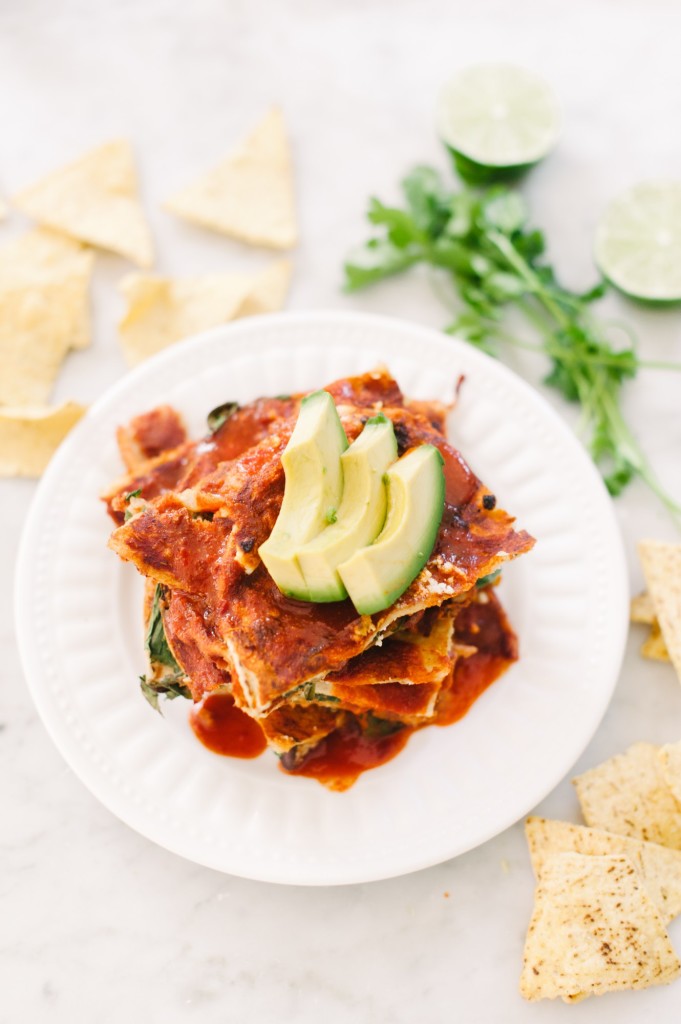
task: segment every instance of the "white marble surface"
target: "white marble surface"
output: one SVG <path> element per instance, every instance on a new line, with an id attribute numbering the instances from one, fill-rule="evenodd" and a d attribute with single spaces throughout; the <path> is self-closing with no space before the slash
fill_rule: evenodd
<path id="1" fill-rule="evenodd" d="M 590 252 L 594 223 L 608 197 L 639 178 L 678 175 L 681 167 L 681 64 L 678 59 L 681 11 L 676 2 L 484 0 L 476 4 L 442 0 L 211 0 L 101 3 L 71 0 L 6 0 L 0 7 L 0 194 L 6 194 L 97 142 L 122 133 L 135 141 L 162 269 L 176 272 L 264 263 L 266 256 L 179 223 L 160 212 L 157 201 L 215 158 L 275 100 L 283 105 L 294 140 L 302 231 L 291 308 L 343 307 L 391 312 L 439 327 L 445 316 L 418 274 L 351 299 L 339 295 L 339 264 L 350 243 L 363 237 L 362 209 L 370 191 L 390 196 L 397 178 L 412 161 L 444 161 L 431 127 L 437 86 L 458 66 L 481 59 L 511 59 L 537 69 L 553 82 L 565 116 L 559 149 L 525 184 L 536 221 L 548 229 L 552 256 L 570 284 L 587 286 L 593 275 Z M 227 877 L 182 861 L 131 832 L 94 801 L 52 746 L 26 692 L 13 635 L 12 573 L 17 540 L 35 486 L 28 482 L 0 482 L 0 666 L 0 1020 L 3 1024 L 225 1021 L 425 1022 L 635 1022 L 655 1013 L 662 1022 L 679 1018 L 681 982 L 669 988 L 609 996 L 574 1006 L 525 1004 L 516 993 L 522 944 L 531 904 L 532 881 L 520 825 L 456 861 L 401 879 L 341 889 L 285 889 Z M 634 634 L 613 704 L 578 767 L 588 767 L 637 739 L 669 741 L 681 734 L 681 689 L 669 668 L 640 661 Z M 626 410 L 667 487 L 680 499 L 681 378 L 645 372 L 626 392 Z M 99 259 L 95 286 L 96 334 L 93 349 L 70 356 L 55 396 L 92 400 L 125 371 L 113 329 L 121 307 L 113 287 L 127 267 L 113 257 Z M 638 484 L 616 503 L 635 589 L 642 583 L 633 548 L 638 536 L 676 537 L 673 523 Z M 613 296 L 604 309 L 635 324 L 648 357 L 681 359 L 681 313 L 643 311 Z M 542 804 L 541 812 L 578 819 L 575 798 L 567 780 Z M 542 367 L 523 360 L 516 368 L 536 382 Z M 0 228 L 0 241 L 24 226 L 16 216 Z M 681 922 L 676 921 L 671 936 L 681 951 Z"/>

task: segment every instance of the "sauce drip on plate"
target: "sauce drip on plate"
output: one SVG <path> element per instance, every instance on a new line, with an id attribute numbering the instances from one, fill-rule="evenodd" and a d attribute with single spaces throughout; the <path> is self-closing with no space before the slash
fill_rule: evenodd
<path id="1" fill-rule="evenodd" d="M 439 695 L 435 715 L 428 724 L 449 725 L 462 718 L 481 693 L 494 682 L 517 657 L 516 638 L 494 593 L 489 590 L 475 603 L 463 609 L 457 618 L 456 633 L 458 643 L 479 647 L 477 652 L 457 661 L 449 681 L 445 683 Z M 345 724 L 323 739 L 299 764 L 287 763 L 287 754 L 281 759 L 280 768 L 284 773 L 314 778 L 336 791 L 347 790 L 362 773 L 390 761 L 404 748 L 416 728 L 407 726 L 386 733 L 380 728 L 363 730 L 356 716 L 348 714 Z M 266 748 L 266 740 L 257 722 L 236 707 L 229 693 L 207 695 L 190 713 L 190 724 L 198 739 L 209 749 L 223 755 L 244 758 L 258 757 Z"/>
<path id="2" fill-rule="evenodd" d="M 443 726 L 449 725 L 461 719 L 477 699 L 517 658 L 517 641 L 504 612 L 495 595 L 491 591 L 481 596 L 487 599 L 470 605 L 459 613 L 456 622 L 456 642 L 477 647 L 476 653 L 457 661 L 451 678 L 439 695 L 436 714 L 436 724 Z"/>
<path id="3" fill-rule="evenodd" d="M 224 693 L 216 693 L 206 697 L 199 703 L 195 704 L 190 713 L 189 721 L 194 733 L 204 746 L 218 754 L 241 758 L 255 758 L 265 750 L 267 745 L 264 734 L 257 722 L 237 707 L 231 695 Z"/>
<path id="4" fill-rule="evenodd" d="M 350 719 L 348 723 L 322 740 L 303 761 L 299 766 L 287 768 L 285 757 L 280 763 L 280 768 L 286 774 L 301 775 L 317 779 L 333 790 L 342 791 L 350 787 L 361 773 L 385 763 L 393 758 L 404 748 L 413 729 L 405 727 L 386 735 L 371 735 L 362 731 L 357 719 Z"/>

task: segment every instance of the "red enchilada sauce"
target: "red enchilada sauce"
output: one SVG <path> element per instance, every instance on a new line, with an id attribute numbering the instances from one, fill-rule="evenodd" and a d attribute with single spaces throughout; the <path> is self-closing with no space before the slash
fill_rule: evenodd
<path id="1" fill-rule="evenodd" d="M 457 661 L 450 680 L 443 687 L 438 698 L 435 717 L 428 724 L 448 725 L 460 719 L 483 692 L 517 657 L 516 638 L 494 594 L 488 590 L 482 600 L 464 608 L 457 618 L 456 642 L 478 648 L 476 653 Z M 362 773 L 388 762 L 404 748 L 416 727 L 405 726 L 384 734 L 363 730 L 356 716 L 348 714 L 346 723 L 319 742 L 299 764 L 288 768 L 285 754 L 279 766 L 284 773 L 315 778 L 330 788 L 341 791 L 350 787 Z M 238 709 L 228 694 L 214 694 L 206 698 L 192 710 L 190 721 L 195 734 L 204 745 L 217 753 L 244 758 L 256 757 L 266 749 L 267 743 L 257 722 Z M 479 483 L 459 453 L 444 444 L 438 444 L 443 454 L 446 489 L 444 512 L 436 551 L 445 539 L 448 547 L 458 549 L 462 563 L 486 557 L 485 546 L 480 536 L 471 537 L 460 510 L 474 499 Z M 281 602 L 305 624 L 308 642 L 312 644 L 314 633 L 342 629 L 356 614 L 349 601 L 329 605 L 314 605 L 285 598 L 273 588 L 274 603 Z M 232 456 L 252 442 L 254 424 L 245 417 L 241 424 L 236 415 L 224 433 L 222 458 Z M 396 421 L 395 428 L 399 439 L 399 425 Z"/>
<path id="2" fill-rule="evenodd" d="M 193 731 L 202 744 L 214 752 L 222 755 L 246 759 L 258 757 L 267 747 L 266 739 L 258 723 L 235 705 L 231 695 L 224 693 L 217 693 L 208 696 L 192 707 L 189 719 Z"/>
<path id="3" fill-rule="evenodd" d="M 494 593 L 489 590 L 481 595 L 482 600 L 472 604 L 460 612 L 456 621 L 456 643 L 478 647 L 477 652 L 456 662 L 450 681 L 444 685 L 437 702 L 434 724 L 446 726 L 462 718 L 476 700 L 517 658 L 517 643 L 515 635 Z M 287 774 L 302 775 L 316 779 L 333 789 L 342 791 L 350 787 L 363 772 L 386 763 L 401 751 L 416 728 L 407 726 L 385 736 L 363 733 L 356 719 L 351 718 L 350 723 L 321 741 L 297 768 L 287 768 L 284 760 L 279 767 Z"/>
<path id="4" fill-rule="evenodd" d="M 443 726 L 449 725 L 462 718 L 476 700 L 518 657 L 517 639 L 500 604 L 492 590 L 485 590 L 481 595 L 481 600 L 463 609 L 457 616 L 455 630 L 457 643 L 477 647 L 476 653 L 457 661 L 450 683 L 444 686 L 438 698 L 436 724 Z"/>
<path id="5" fill-rule="evenodd" d="M 404 727 L 385 735 L 373 735 L 363 732 L 357 719 L 350 715 L 348 723 L 325 738 L 309 753 L 298 767 L 287 768 L 285 758 L 280 761 L 280 768 L 285 774 L 300 775 L 316 779 L 328 787 L 337 791 L 343 791 L 350 787 L 363 772 L 381 765 L 395 757 L 405 746 L 413 730 L 411 727 Z"/>
<path id="6" fill-rule="evenodd" d="M 516 638 L 495 595 L 488 591 L 481 596 L 486 600 L 472 604 L 460 612 L 456 624 L 457 642 L 479 648 L 477 652 L 457 661 L 450 681 L 445 684 L 438 698 L 434 723 L 445 727 L 462 718 L 475 701 L 517 657 Z M 279 763 L 283 773 L 314 778 L 338 792 L 349 788 L 363 772 L 387 763 L 405 747 L 415 728 L 406 726 L 388 734 L 363 730 L 355 716 L 348 716 L 348 723 L 322 740 L 298 766 L 287 767 L 286 757 Z M 257 722 L 236 707 L 229 694 L 211 694 L 191 710 L 190 723 L 197 737 L 208 749 L 223 755 L 244 758 L 258 757 L 266 748 L 266 740 Z"/>

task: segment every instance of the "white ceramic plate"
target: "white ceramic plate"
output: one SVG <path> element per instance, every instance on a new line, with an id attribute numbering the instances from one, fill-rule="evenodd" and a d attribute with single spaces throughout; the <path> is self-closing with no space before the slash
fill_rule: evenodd
<path id="1" fill-rule="evenodd" d="M 191 860 L 237 875 L 280 883 L 335 884 L 374 880 L 420 869 L 475 847 L 522 817 L 562 779 L 590 740 L 608 704 L 620 667 L 627 620 L 627 588 L 621 543 L 610 501 L 594 468 L 573 435 L 536 392 L 502 366 L 467 345 L 406 323 L 361 314 L 283 314 L 242 321 L 173 347 L 126 376 L 93 406 L 56 455 L 39 487 L 22 539 L 16 590 L 17 628 L 26 674 L 37 707 L 58 748 L 79 777 L 116 816 L 157 843 Z M 106 545 L 111 525 L 97 496 L 122 470 L 114 438 L 117 425 L 161 402 L 171 402 L 186 416 L 194 437 L 205 431 L 205 413 L 223 401 L 320 387 L 335 378 L 369 369 L 386 362 L 408 396 L 450 400 L 459 374 L 466 380 L 450 424 L 450 437 L 498 498 L 538 540 L 534 550 L 505 569 L 501 596 L 520 639 L 521 661 L 483 695 L 459 724 L 419 731 L 395 760 L 366 774 L 345 794 L 330 793 L 313 780 L 282 775 L 270 753 L 249 762 L 220 757 L 202 748 L 189 729 L 185 701 L 166 703 L 165 718 L 153 713 L 138 691 L 137 678 L 144 670 L 140 580 L 133 567 L 122 564 Z"/>

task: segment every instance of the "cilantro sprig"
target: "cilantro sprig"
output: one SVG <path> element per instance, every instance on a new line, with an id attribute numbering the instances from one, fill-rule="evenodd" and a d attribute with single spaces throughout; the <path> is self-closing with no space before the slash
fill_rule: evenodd
<path id="1" fill-rule="evenodd" d="M 528 210 L 520 193 L 504 185 L 494 185 L 479 191 L 448 189 L 435 169 L 419 166 L 403 180 L 404 206 L 387 206 L 374 197 L 370 202 L 368 219 L 380 232 L 351 254 L 345 265 L 346 290 L 355 291 L 423 262 L 447 272 L 461 303 L 456 316 L 445 330 L 496 356 L 500 345 L 509 344 L 545 353 L 551 364 L 544 383 L 560 392 L 566 400 L 581 405 L 584 439 L 611 495 L 618 495 L 634 477 L 639 476 L 673 513 L 681 514 L 681 507 L 664 492 L 623 416 L 620 403 L 622 385 L 644 367 L 680 370 L 676 364 L 645 362 L 637 356 L 633 334 L 623 346 L 616 349 L 608 339 L 606 326 L 593 317 L 590 305 L 606 292 L 604 280 L 585 293 L 573 292 L 559 283 L 552 267 L 543 258 L 545 243 L 542 231 L 528 227 Z M 510 333 L 505 318 L 509 307 L 518 310 L 540 339 L 538 345 Z"/>

